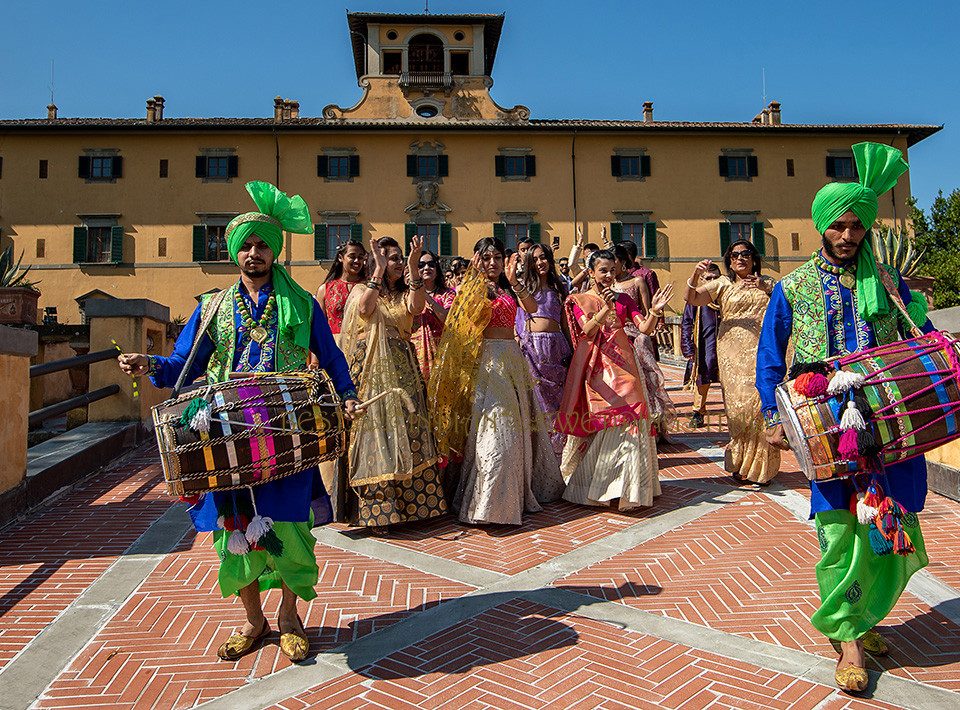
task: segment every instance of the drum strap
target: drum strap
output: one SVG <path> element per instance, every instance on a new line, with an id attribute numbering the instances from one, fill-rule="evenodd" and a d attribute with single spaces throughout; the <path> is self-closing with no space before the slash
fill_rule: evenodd
<path id="1" fill-rule="evenodd" d="M 905 320 L 905 324 L 909 327 L 910 331 L 912 337 L 920 337 L 924 334 L 913 322 L 901 297 L 899 291 L 890 274 L 882 264 L 878 263 L 877 268 L 881 280 L 889 297 Z"/>
<path id="2" fill-rule="evenodd" d="M 187 374 L 191 368 L 195 358 L 199 343 L 204 333 L 208 330 L 222 303 L 227 293 L 231 289 L 227 288 L 220 291 L 207 302 L 207 307 L 203 314 L 188 356 L 184 366 L 171 393 L 171 399 L 176 398 L 184 384 Z"/>

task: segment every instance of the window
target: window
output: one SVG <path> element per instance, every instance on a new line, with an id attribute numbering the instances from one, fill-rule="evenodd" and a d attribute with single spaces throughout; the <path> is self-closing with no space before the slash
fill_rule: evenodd
<path id="1" fill-rule="evenodd" d="M 402 53 L 398 51 L 385 51 L 383 54 L 383 75 L 394 75 L 399 76 L 402 71 Z"/>
<path id="2" fill-rule="evenodd" d="M 325 261 L 333 259 L 339 247 L 349 241 L 362 242 L 362 225 L 354 222 L 344 222 L 340 223 L 323 223 L 314 225 L 314 259 L 318 261 Z"/>
<path id="3" fill-rule="evenodd" d="M 748 180 L 758 175 L 758 161 L 756 156 L 750 155 L 723 155 L 719 157 L 719 175 L 729 180 Z"/>
<path id="4" fill-rule="evenodd" d="M 850 156 L 827 156 L 826 161 L 826 176 L 840 180 L 853 180 L 858 178 L 855 163 L 851 154 Z"/>
<path id="5" fill-rule="evenodd" d="M 93 157 L 90 161 L 90 179 L 113 178 L 113 158 Z"/>
<path id="6" fill-rule="evenodd" d="M 499 155 L 495 157 L 495 175 L 499 177 L 518 179 L 525 179 L 536 175 L 536 159 L 534 155 L 524 154 L 517 155 L 511 154 Z"/>
<path id="7" fill-rule="evenodd" d="M 196 177 L 211 180 L 227 180 L 231 178 L 238 177 L 238 156 L 234 155 L 200 155 L 196 157 Z"/>
<path id="8" fill-rule="evenodd" d="M 611 223 L 611 242 L 616 243 L 624 241 L 631 241 L 637 246 L 638 254 L 641 258 L 653 259 L 657 257 L 657 233 L 656 222 L 643 220 L 642 217 L 638 219 Z"/>
<path id="9" fill-rule="evenodd" d="M 47 179 L 48 175 L 48 161 L 41 159 L 39 162 L 39 179 Z"/>
<path id="10" fill-rule="evenodd" d="M 167 255 L 167 237 L 158 237 L 157 256 L 164 259 Z"/>
<path id="11" fill-rule="evenodd" d="M 437 116 L 440 110 L 436 106 L 429 104 L 424 104 L 416 107 L 416 114 L 422 118 L 433 118 Z"/>
<path id="12" fill-rule="evenodd" d="M 792 251 L 796 252 L 800 252 L 800 238 L 799 233 L 795 232 L 791 232 L 791 247 Z"/>
<path id="13" fill-rule="evenodd" d="M 611 156 L 611 175 L 621 179 L 638 179 L 651 176 L 651 163 L 650 156 L 641 154 L 635 155 L 615 155 Z"/>
<path id="14" fill-rule="evenodd" d="M 83 155 L 78 157 L 78 177 L 90 181 L 111 181 L 122 176 L 122 157 L 113 155 Z"/>
<path id="15" fill-rule="evenodd" d="M 123 227 L 115 224 L 109 224 L 114 220 L 95 219 L 85 225 L 74 228 L 74 263 L 121 263 L 124 231 Z"/>
<path id="16" fill-rule="evenodd" d="M 794 159 L 786 159 L 786 173 L 788 177 L 795 177 L 795 170 Z"/>
<path id="17" fill-rule="evenodd" d="M 444 155 L 423 155 L 413 154 L 407 156 L 407 174 L 409 177 L 422 178 L 431 178 L 444 177 L 448 175 L 448 156 Z"/>
<path id="18" fill-rule="evenodd" d="M 411 241 L 414 236 L 420 237 L 424 240 L 423 249 L 432 251 L 441 256 L 453 256 L 452 239 L 452 226 L 447 223 L 406 223 L 405 228 L 405 243 L 404 247 L 405 253 L 409 253 Z"/>
<path id="19" fill-rule="evenodd" d="M 45 238 L 38 238 L 36 244 L 36 258 L 45 258 Z"/>
<path id="20" fill-rule="evenodd" d="M 159 178 L 168 178 L 168 159 L 160 159 L 159 164 Z"/>
<path id="21" fill-rule="evenodd" d="M 322 177 L 327 180 L 349 180 L 355 177 L 359 176 L 359 156 L 347 154 L 343 155 L 337 155 L 328 154 L 317 156 L 317 171 L 318 177 Z"/>
<path id="22" fill-rule="evenodd" d="M 442 40 L 432 34 L 420 34 L 411 39 L 408 46 L 408 68 L 410 73 L 442 73 L 444 69 L 444 49 Z"/>
<path id="23" fill-rule="evenodd" d="M 193 262 L 217 262 L 230 260 L 226 242 L 226 227 L 230 220 L 219 216 L 211 219 L 210 223 L 197 224 L 193 226 Z"/>
<path id="24" fill-rule="evenodd" d="M 765 256 L 765 226 L 763 221 L 749 221 L 742 219 L 720 222 L 720 255 L 724 253 L 730 244 L 742 240 L 752 243 L 757 249 L 761 256 Z"/>
<path id="25" fill-rule="evenodd" d="M 439 242 L 440 224 L 417 224 L 415 235 L 423 239 L 423 249 L 439 253 Z"/>
<path id="26" fill-rule="evenodd" d="M 450 63 L 451 73 L 455 75 L 470 75 L 469 60 L 469 52 L 454 51 L 450 53 Z"/>

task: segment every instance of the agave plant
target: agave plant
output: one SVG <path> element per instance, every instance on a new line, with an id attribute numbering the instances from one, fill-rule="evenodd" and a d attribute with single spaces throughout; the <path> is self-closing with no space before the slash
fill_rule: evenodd
<path id="1" fill-rule="evenodd" d="M 884 263 L 897 268 L 904 277 L 913 276 L 919 268 L 925 251 L 916 250 L 911 236 L 904 230 L 880 227 L 872 231 L 873 246 L 877 259 Z"/>
<path id="2" fill-rule="evenodd" d="M 23 252 L 18 260 L 14 263 L 13 249 L 12 245 L 6 248 L 0 255 L 0 288 L 33 288 L 34 283 L 25 279 L 25 278 L 31 267 L 29 265 L 21 271 L 20 266 L 23 256 Z"/>

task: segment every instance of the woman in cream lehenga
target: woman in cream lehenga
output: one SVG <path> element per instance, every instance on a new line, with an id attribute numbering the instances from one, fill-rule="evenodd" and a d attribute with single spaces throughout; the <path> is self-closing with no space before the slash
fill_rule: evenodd
<path id="1" fill-rule="evenodd" d="M 450 460 L 452 470 L 459 467 L 461 476 L 452 492 L 453 507 L 462 522 L 520 525 L 523 513 L 541 511 L 541 503 L 559 499 L 563 489 L 558 463 L 551 446 L 547 424 L 536 399 L 531 375 L 513 333 L 517 308 L 536 313 L 537 301 L 519 281 L 517 273 L 519 254 L 514 254 L 504 267 L 504 246 L 498 239 L 486 238 L 476 243 L 474 258 L 459 287 L 446 322 L 429 383 L 429 400 L 433 407 L 434 429 L 440 454 Z"/>
<path id="2" fill-rule="evenodd" d="M 687 285 L 686 302 L 694 307 L 714 303 L 719 306 L 720 324 L 718 328 L 716 350 L 730 437 L 725 453 L 725 469 L 738 481 L 765 484 L 772 480 L 780 469 L 780 450 L 767 444 L 759 394 L 755 385 L 756 358 L 762 324 L 775 281 L 760 274 L 760 256 L 755 246 L 747 240 L 738 240 L 728 247 L 723 257 L 727 275 L 694 287 L 712 262 L 707 259 L 699 263 Z"/>
<path id="3" fill-rule="evenodd" d="M 362 402 L 384 395 L 363 407 L 363 414 L 355 419 L 350 432 L 348 478 L 350 492 L 347 504 L 350 522 L 357 525 L 379 529 L 392 525 L 435 517 L 446 512 L 446 503 L 434 440 L 426 405 L 425 387 L 411 339 L 413 320 L 424 308 L 424 283 L 416 271 L 423 243 L 416 237 L 411 243 L 409 261 L 410 282 L 405 284 L 403 255 L 396 240 L 386 237 L 371 243 L 375 267 L 367 285 L 353 289 L 347 301 L 340 344 L 348 362 Z"/>
<path id="4" fill-rule="evenodd" d="M 571 295 L 566 302 L 567 317 L 575 348 L 558 417 L 558 428 L 570 435 L 562 460 L 562 472 L 568 483 L 563 497 L 570 502 L 587 505 L 610 505 L 616 500 L 620 510 L 652 505 L 654 497 L 660 493 L 656 447 L 643 380 L 625 329 L 626 324 L 631 323 L 642 333 L 652 333 L 672 294 L 672 284 L 656 293 L 646 314 L 641 314 L 638 305 L 629 295 L 613 290 L 617 268 L 616 256 L 609 249 L 593 252 L 588 263 L 593 286 L 585 293 Z"/>

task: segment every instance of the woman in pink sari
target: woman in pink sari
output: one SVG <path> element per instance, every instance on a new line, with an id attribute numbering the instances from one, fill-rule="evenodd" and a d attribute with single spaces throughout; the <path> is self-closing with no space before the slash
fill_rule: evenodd
<path id="1" fill-rule="evenodd" d="M 557 422 L 558 429 L 569 435 L 561 467 L 567 486 L 563 497 L 570 502 L 587 505 L 610 505 L 618 498 L 620 510 L 652 505 L 654 497 L 660 493 L 655 441 L 651 433 L 650 413 L 642 374 L 638 368 L 625 326 L 632 323 L 642 333 L 652 333 L 672 293 L 672 284 L 653 295 L 650 311 L 643 316 L 634 298 L 613 289 L 617 267 L 616 256 L 609 250 L 600 250 L 591 255 L 589 264 L 593 285 L 589 291 L 568 297 L 565 306 L 575 348 Z"/>
<path id="2" fill-rule="evenodd" d="M 455 290 L 447 286 L 439 258 L 433 251 L 423 250 L 418 263 L 419 274 L 424 283 L 426 304 L 422 313 L 414 318 L 414 328 L 411 339 L 415 348 L 421 371 L 425 382 L 429 382 L 429 375 L 444 326 L 447 314 L 454 300 Z"/>

